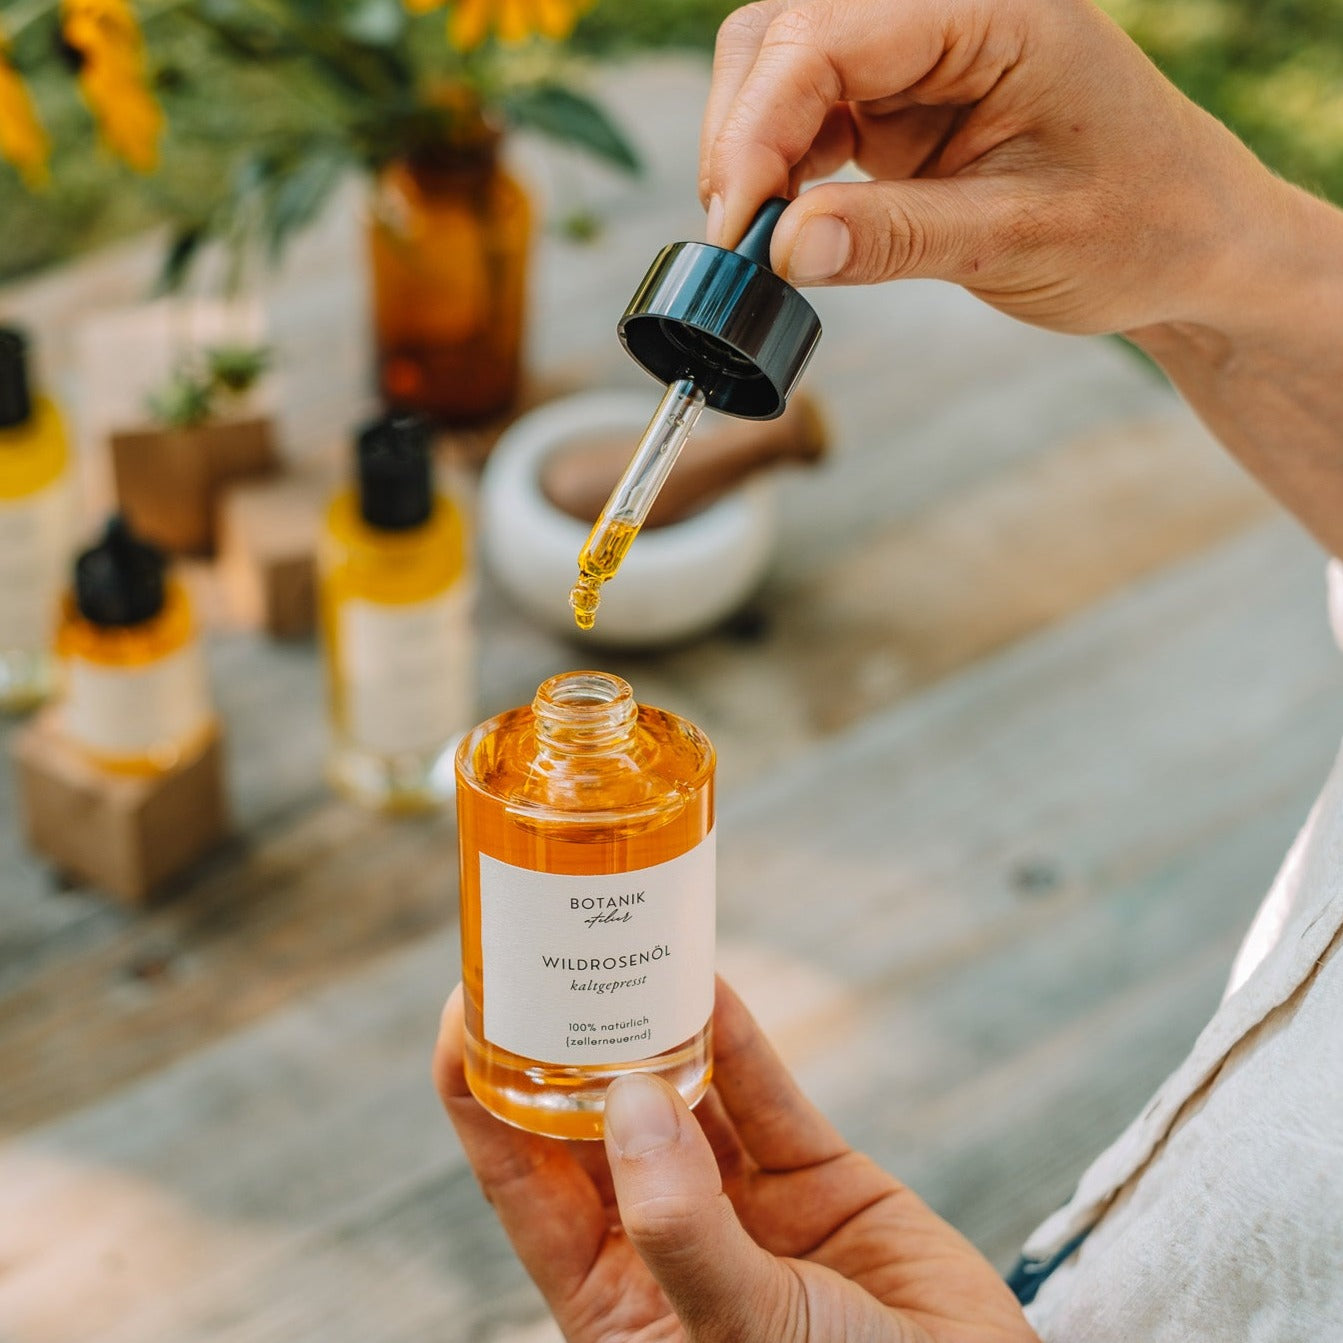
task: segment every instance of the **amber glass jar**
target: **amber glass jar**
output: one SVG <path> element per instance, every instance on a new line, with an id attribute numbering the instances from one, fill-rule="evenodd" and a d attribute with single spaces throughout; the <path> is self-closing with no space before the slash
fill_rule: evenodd
<path id="1" fill-rule="evenodd" d="M 445 423 L 467 423 L 500 413 L 515 400 L 519 381 L 531 219 L 530 203 L 524 190 L 499 162 L 499 134 L 478 122 L 452 143 L 424 151 L 385 167 L 375 185 L 369 230 L 378 380 L 383 399 L 392 407 L 426 413 Z"/>

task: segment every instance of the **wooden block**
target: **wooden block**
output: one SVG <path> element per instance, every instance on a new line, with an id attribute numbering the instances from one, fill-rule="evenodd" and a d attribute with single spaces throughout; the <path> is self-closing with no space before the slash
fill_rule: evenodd
<path id="1" fill-rule="evenodd" d="M 216 514 L 223 491 L 231 482 L 273 474 L 278 467 L 271 421 L 264 416 L 202 424 L 188 429 L 147 428 L 113 432 L 110 443 L 118 503 L 139 535 L 175 553 L 213 554 L 216 542 Z"/>
<path id="2" fill-rule="evenodd" d="M 290 475 L 229 488 L 219 509 L 220 576 L 233 617 L 246 625 L 261 628 L 275 638 L 301 638 L 310 635 L 315 623 L 315 576 L 318 539 L 329 488 L 317 478 Z"/>
<path id="3" fill-rule="evenodd" d="M 99 769 L 60 733 L 53 711 L 49 710 L 24 729 L 14 741 L 13 752 L 18 771 L 19 799 L 28 843 L 62 872 L 86 882 L 130 905 L 145 905 L 164 883 L 210 850 L 224 837 L 228 827 L 221 743 L 216 734 L 199 753 L 170 771 L 150 776 L 121 775 Z"/>

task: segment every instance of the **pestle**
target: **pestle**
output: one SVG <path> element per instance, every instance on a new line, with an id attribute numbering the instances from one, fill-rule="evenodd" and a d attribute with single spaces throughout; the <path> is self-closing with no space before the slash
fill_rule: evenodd
<path id="1" fill-rule="evenodd" d="M 824 456 L 827 445 L 826 425 L 815 403 L 805 395 L 796 395 L 778 418 L 771 420 L 744 420 L 724 417 L 713 423 L 704 423 L 683 448 L 676 469 L 663 486 L 644 525 L 648 529 L 674 524 L 697 512 L 759 470 L 784 462 L 815 463 Z M 587 525 L 595 520 L 629 460 L 629 436 L 606 433 L 587 439 L 574 438 L 544 462 L 540 474 L 541 491 L 552 505 Z"/>

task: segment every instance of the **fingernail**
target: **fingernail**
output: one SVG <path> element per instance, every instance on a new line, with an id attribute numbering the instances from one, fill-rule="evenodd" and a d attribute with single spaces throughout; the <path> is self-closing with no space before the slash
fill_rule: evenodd
<path id="1" fill-rule="evenodd" d="M 718 245 L 724 221 L 724 206 L 721 196 L 715 194 L 710 201 L 707 214 L 706 229 L 706 240 L 711 244 Z"/>
<path id="2" fill-rule="evenodd" d="M 672 1143 L 679 1134 L 679 1119 L 671 1099 L 654 1079 L 638 1074 L 631 1074 L 613 1082 L 607 1092 L 604 1111 L 605 1125 L 621 1158 L 637 1157 Z"/>
<path id="3" fill-rule="evenodd" d="M 787 261 L 787 280 L 797 284 L 815 283 L 829 279 L 838 274 L 847 262 L 851 247 L 851 238 L 847 226 L 837 217 L 826 215 L 813 215 L 803 223 Z"/>

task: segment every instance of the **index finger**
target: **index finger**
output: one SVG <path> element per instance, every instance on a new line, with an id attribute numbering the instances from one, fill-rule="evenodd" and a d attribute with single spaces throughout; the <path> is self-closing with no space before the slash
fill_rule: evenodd
<path id="1" fill-rule="evenodd" d="M 834 1159 L 849 1150 L 846 1142 L 820 1111 L 804 1095 L 737 994 L 720 978 L 717 983 L 714 1023 L 714 1086 L 748 1156 L 761 1169 L 773 1172 L 796 1170 Z"/>
<path id="2" fill-rule="evenodd" d="M 756 60 L 761 42 L 770 22 L 787 4 L 789 0 L 756 0 L 730 13 L 720 26 L 716 37 L 711 84 L 702 124 L 700 148 L 700 199 L 706 210 L 710 203 L 708 172 L 710 153 L 729 110 Z"/>
<path id="3" fill-rule="evenodd" d="M 526 1269 L 551 1304 L 571 1299 L 587 1277 L 607 1234 L 608 1222 L 599 1191 L 562 1141 L 543 1138 L 514 1128 L 491 1116 L 471 1094 L 465 1078 L 462 990 L 459 984 L 444 1009 L 433 1065 L 434 1080 L 444 1107 L 482 1189 Z"/>
<path id="4" fill-rule="evenodd" d="M 721 124 L 707 150 L 701 174 L 703 189 L 723 203 L 718 241 L 742 236 L 757 207 L 771 195 L 786 195 L 793 169 L 804 159 L 833 107 L 841 101 L 874 102 L 903 94 L 938 64 L 946 45 L 943 18 L 920 14 L 921 4 L 886 4 L 871 0 L 839 5 L 832 0 L 798 0 L 774 13 L 762 35 L 754 61 L 725 110 L 714 104 Z"/>

